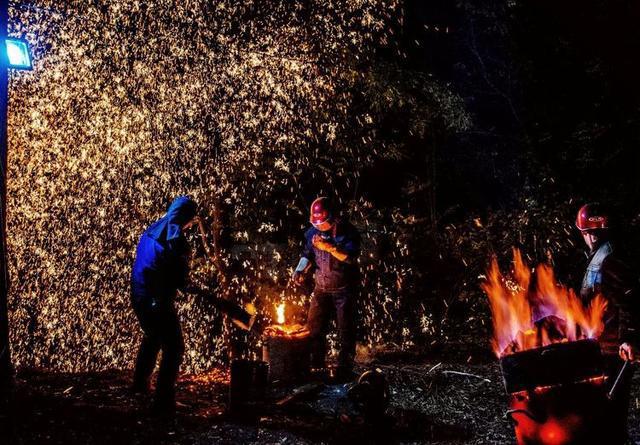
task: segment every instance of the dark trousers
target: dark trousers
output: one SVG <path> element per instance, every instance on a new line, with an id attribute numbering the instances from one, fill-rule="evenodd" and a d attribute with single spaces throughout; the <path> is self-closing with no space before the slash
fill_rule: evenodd
<path id="1" fill-rule="evenodd" d="M 622 374 L 614 392 L 608 408 L 605 414 L 607 418 L 607 438 L 610 444 L 624 444 L 627 440 L 627 425 L 630 400 L 632 379 L 634 372 L 634 365 L 630 362 Z M 608 378 L 607 392 L 608 393 L 621 372 L 624 362 L 617 354 L 604 354 L 605 364 L 605 374 Z"/>
<path id="2" fill-rule="evenodd" d="M 325 368 L 326 344 L 326 336 L 329 330 L 329 324 L 332 316 L 335 312 L 338 331 L 339 347 L 338 366 L 348 369 L 352 368 L 355 354 L 355 297 L 356 293 L 351 289 L 344 289 L 333 291 L 314 291 L 311 300 L 307 321 L 307 326 L 310 332 L 312 359 L 312 368 Z"/>
<path id="3" fill-rule="evenodd" d="M 175 399 L 175 386 L 184 351 L 184 345 L 180 323 L 175 308 L 171 307 L 159 308 L 144 303 L 134 304 L 134 309 L 144 334 L 138 353 L 134 375 L 134 388 L 147 388 L 156 363 L 158 353 L 162 350 L 162 357 L 156 387 L 156 401 L 172 403 Z"/>

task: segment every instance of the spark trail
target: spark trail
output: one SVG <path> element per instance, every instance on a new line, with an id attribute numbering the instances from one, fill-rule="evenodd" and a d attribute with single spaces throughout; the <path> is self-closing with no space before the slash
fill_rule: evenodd
<path id="1" fill-rule="evenodd" d="M 12 345 L 17 364 L 75 371 L 131 366 L 140 332 L 129 305 L 129 273 L 141 230 L 162 214 L 168 202 L 178 194 L 190 193 L 203 207 L 211 231 L 215 205 L 228 209 L 227 230 L 233 244 L 217 256 L 229 272 L 220 292 L 269 308 L 282 298 L 301 309 L 305 297 L 282 290 L 298 252 L 307 203 L 305 195 L 336 186 L 346 190 L 343 204 L 351 215 L 366 216 L 371 228 L 385 232 L 394 247 L 392 257 L 377 257 L 375 236 L 366 236 L 362 267 L 369 278 L 365 307 L 368 341 L 377 341 L 394 329 L 388 322 L 399 306 L 400 283 L 411 275 L 405 240 L 383 222 L 393 220 L 396 210 L 378 211 L 357 192 L 357 178 L 362 168 L 381 158 L 397 156 L 402 144 L 379 135 L 379 122 L 402 107 L 416 116 L 406 131 L 425 132 L 431 115 L 444 114 L 450 129 L 469 126 L 460 99 L 427 77 L 409 76 L 415 93 L 407 99 L 399 86 L 407 82 L 405 75 L 377 61 L 376 47 L 396 48 L 391 30 L 398 26 L 398 1 L 309 1 L 303 2 L 163 1 L 59 2 L 44 0 L 11 7 L 12 34 L 24 36 L 34 45 L 35 71 L 11 75 L 8 229 L 12 283 L 10 305 Z M 180 297 L 178 304 L 184 327 L 187 352 L 183 369 L 193 372 L 206 370 L 223 358 L 230 327 L 219 328 L 219 315 L 191 297 Z M 206 275 L 207 268 L 200 259 L 195 272 Z"/>

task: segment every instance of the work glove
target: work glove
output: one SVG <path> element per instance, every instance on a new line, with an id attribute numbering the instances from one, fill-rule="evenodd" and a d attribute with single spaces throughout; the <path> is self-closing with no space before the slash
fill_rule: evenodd
<path id="1" fill-rule="evenodd" d="M 305 280 L 305 272 L 311 267 L 311 263 L 305 256 L 301 257 L 299 262 L 293 273 L 291 281 L 297 286 L 303 285 Z"/>
<path id="2" fill-rule="evenodd" d="M 330 252 L 335 251 L 336 247 L 333 243 L 324 239 L 320 236 L 318 235 L 314 235 L 312 242 L 313 246 L 320 250 Z"/>
<path id="3" fill-rule="evenodd" d="M 636 358 L 636 353 L 635 348 L 633 348 L 630 344 L 625 342 L 626 343 L 622 343 L 619 347 L 619 355 L 622 360 L 629 361 L 634 361 Z"/>
<path id="4" fill-rule="evenodd" d="M 305 278 L 304 274 L 302 272 L 298 271 L 294 271 L 292 278 L 293 283 L 297 286 L 301 286 L 304 284 Z"/>

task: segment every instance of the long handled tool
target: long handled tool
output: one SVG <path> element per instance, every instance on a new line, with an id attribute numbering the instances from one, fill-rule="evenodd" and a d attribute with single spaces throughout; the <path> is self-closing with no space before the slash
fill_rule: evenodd
<path id="1" fill-rule="evenodd" d="M 200 235 L 205 253 L 206 257 L 215 265 L 214 259 L 211 253 L 211 251 L 207 242 L 207 233 L 204 227 L 204 223 L 200 217 L 198 217 L 197 222 Z"/>
<path id="2" fill-rule="evenodd" d="M 628 366 L 630 362 L 630 360 L 625 360 L 623 365 L 618 375 L 607 396 L 609 399 L 613 399 L 616 390 Z"/>
<path id="3" fill-rule="evenodd" d="M 249 331 L 253 327 L 256 317 L 257 312 L 254 306 L 249 304 L 244 307 L 238 304 L 226 299 L 213 296 L 207 292 L 206 297 L 208 301 L 224 314 L 231 319 L 234 324 L 242 329 Z M 205 254 L 208 260 L 217 268 L 214 257 L 212 256 L 210 248 L 207 242 L 207 234 L 202 219 L 198 217 L 198 226 Z"/>

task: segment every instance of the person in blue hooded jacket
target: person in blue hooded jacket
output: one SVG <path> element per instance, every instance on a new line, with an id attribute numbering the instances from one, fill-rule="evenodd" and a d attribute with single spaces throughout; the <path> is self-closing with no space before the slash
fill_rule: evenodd
<path id="1" fill-rule="evenodd" d="M 196 203 L 188 197 L 183 196 L 175 199 L 164 216 L 149 227 L 140 238 L 131 277 L 131 302 L 144 334 L 138 353 L 134 375 L 133 391 L 143 393 L 147 392 L 158 354 L 162 350 L 162 357 L 158 376 L 154 403 L 156 408 L 164 410 L 171 410 L 175 408 L 175 385 L 184 350 L 183 340 L 180 322 L 173 303 L 178 290 L 186 286 L 189 271 L 190 247 L 184 235 L 185 231 L 198 223 Z"/>

